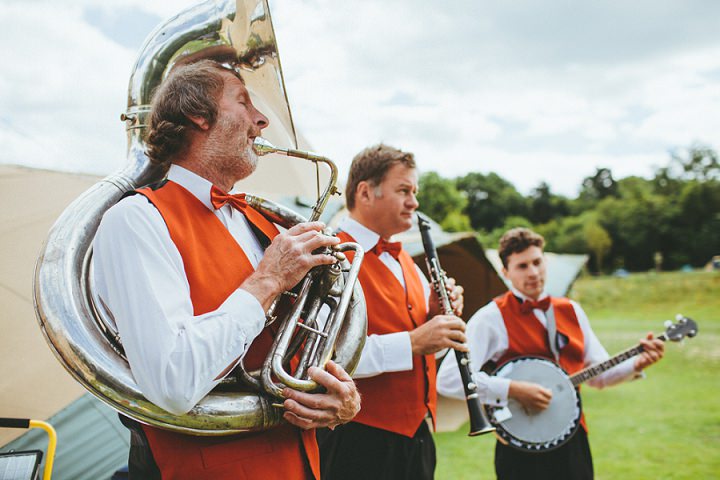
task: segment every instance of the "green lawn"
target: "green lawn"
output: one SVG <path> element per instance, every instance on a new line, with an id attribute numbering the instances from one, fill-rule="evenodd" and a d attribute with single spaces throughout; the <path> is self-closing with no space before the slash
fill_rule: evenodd
<path id="1" fill-rule="evenodd" d="M 609 277 L 581 278 L 572 289 L 571 297 L 581 303 L 589 316 L 594 330 L 611 355 L 633 345 L 648 331 L 663 332 L 663 321 L 681 313 L 698 322 L 700 333 L 696 338 L 667 345 L 665 359 L 647 371 L 647 378 L 600 391 L 587 387 L 583 389 L 584 407 L 589 426 L 597 480 L 636 479 L 720 479 L 720 274 L 710 272 L 672 273 L 635 274 L 623 279 Z M 436 434 L 438 464 L 436 479 L 463 479 L 494 478 L 492 460 L 495 441 L 491 436 L 468 438 L 466 425 L 456 432 Z"/>

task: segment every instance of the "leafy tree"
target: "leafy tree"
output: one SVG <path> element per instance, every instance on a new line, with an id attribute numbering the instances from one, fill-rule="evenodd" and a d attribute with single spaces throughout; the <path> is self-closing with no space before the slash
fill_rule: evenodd
<path id="1" fill-rule="evenodd" d="M 720 251 L 720 207 L 720 182 L 716 181 L 689 181 L 684 185 L 677 201 L 676 209 L 678 213 L 672 224 L 675 243 L 674 251 L 682 251 L 684 255 L 672 255 L 671 266 L 676 267 L 681 265 L 673 264 L 684 258 L 685 262 L 697 266 L 701 266 Z"/>
<path id="2" fill-rule="evenodd" d="M 596 169 L 596 173 L 593 176 L 587 177 L 583 180 L 581 194 L 593 199 L 598 200 L 611 196 L 618 196 L 618 185 L 614 178 L 610 169 L 602 167 Z"/>
<path id="3" fill-rule="evenodd" d="M 714 180 L 720 180 L 720 164 L 717 153 L 709 147 L 697 144 L 687 148 L 685 157 L 677 151 L 671 152 L 672 163 L 671 168 L 678 171 L 679 177 L 688 180 L 696 180 L 702 182 Z"/>
<path id="4" fill-rule="evenodd" d="M 488 232 L 503 226 L 507 218 L 511 216 L 519 216 L 527 218 L 528 214 L 527 200 L 515 188 L 511 183 L 494 173 L 484 174 L 473 172 L 457 179 L 457 189 L 465 193 L 468 202 L 465 212 L 470 219 L 471 224 L 474 229 Z"/>
<path id="5" fill-rule="evenodd" d="M 505 222 L 500 226 L 485 234 L 481 234 L 480 237 L 481 244 L 489 248 L 498 248 L 499 240 L 505 232 L 513 228 L 521 227 L 534 229 L 532 223 L 524 217 L 516 216 L 512 216 L 505 219 Z"/>
<path id="6" fill-rule="evenodd" d="M 598 272 L 602 272 L 603 261 L 604 257 L 609 251 L 612 245 L 612 239 L 606 230 L 596 221 L 592 221 L 585 224 L 584 229 L 584 233 L 587 245 L 594 255 L 595 259 L 596 268 Z"/>
<path id="7" fill-rule="evenodd" d="M 554 247 L 553 251 L 561 253 L 572 253 L 579 254 L 588 253 L 589 249 L 587 243 L 585 235 L 585 224 L 587 221 L 587 215 L 579 215 L 581 216 L 566 217 L 560 220 L 557 228 L 556 237 L 552 243 Z"/>
<path id="8" fill-rule="evenodd" d="M 463 194 L 457 190 L 454 180 L 444 178 L 432 171 L 422 174 L 419 180 L 419 189 L 417 198 L 420 205 L 420 210 L 442 225 L 444 229 L 458 231 L 471 229 L 469 219 L 464 218 L 462 211 L 467 204 L 467 200 Z"/>
<path id="9" fill-rule="evenodd" d="M 597 212 L 599 224 L 608 231 L 613 241 L 610 256 L 622 260 L 621 264 L 630 270 L 646 270 L 654 267 L 654 253 L 659 251 L 666 257 L 667 250 L 666 241 L 672 233 L 671 221 L 677 210 L 666 198 L 654 193 L 652 181 L 637 177 L 626 177 L 618 182 L 618 190 L 620 198 L 608 197 L 598 204 Z"/>
<path id="10" fill-rule="evenodd" d="M 662 257 L 664 268 L 677 268 L 686 264 L 701 266 L 720 251 L 720 163 L 716 151 L 698 144 L 673 153 L 667 164 L 656 169 L 651 179 L 634 176 L 615 179 L 609 168 L 598 168 L 595 174 L 584 179 L 578 196 L 574 200 L 553 194 L 548 183 L 542 182 L 526 197 L 519 193 L 511 183 L 494 173 L 471 173 L 453 180 L 445 179 L 432 172 L 420 178 L 421 189 L 419 197 L 423 210 L 438 221 L 447 230 L 466 230 L 471 227 L 479 232 L 483 244 L 495 248 L 500 236 L 508 229 L 520 226 L 532 228 L 545 237 L 547 250 L 562 253 L 589 253 L 595 269 L 601 270 L 608 266 L 622 266 L 630 270 L 646 270 L 655 267 L 655 256 Z"/>
<path id="11" fill-rule="evenodd" d="M 566 216 L 570 213 L 567 198 L 556 195 L 551 192 L 550 187 L 546 182 L 541 182 L 532 192 L 529 199 L 530 204 L 529 220 L 536 224 L 544 224 L 555 218 Z"/>
<path id="12" fill-rule="evenodd" d="M 451 232 L 465 232 L 473 230 L 469 219 L 466 215 L 459 211 L 451 211 L 440 224 L 443 230 Z"/>
<path id="13" fill-rule="evenodd" d="M 614 178 L 610 169 L 602 167 L 597 169 L 594 175 L 587 177 L 582 181 L 580 193 L 578 197 L 572 204 L 572 212 L 577 215 L 585 211 L 594 209 L 600 201 L 605 198 L 618 196 L 618 183 Z"/>
<path id="14" fill-rule="evenodd" d="M 652 180 L 652 185 L 655 193 L 665 196 L 674 196 L 679 194 L 683 187 L 684 181 L 675 177 L 670 167 L 661 167 L 656 170 L 654 177 Z"/>

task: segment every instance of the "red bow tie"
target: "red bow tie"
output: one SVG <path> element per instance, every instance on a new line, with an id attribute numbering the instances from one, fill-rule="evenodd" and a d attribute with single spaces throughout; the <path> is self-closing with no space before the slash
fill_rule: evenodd
<path id="1" fill-rule="evenodd" d="M 535 309 L 539 309 L 543 311 L 547 311 L 550 306 L 550 298 L 549 296 L 539 301 L 525 300 L 520 305 L 520 309 L 522 313 L 531 313 Z"/>
<path id="2" fill-rule="evenodd" d="M 378 242 L 373 249 L 373 250 L 378 256 L 384 252 L 388 252 L 391 256 L 397 260 L 399 256 L 402 247 L 400 242 L 389 242 L 381 238 L 380 238 Z"/>
<path id="3" fill-rule="evenodd" d="M 245 199 L 246 194 L 244 193 L 231 195 L 224 192 L 219 188 L 213 185 L 211 189 L 211 203 L 215 209 L 219 209 L 226 204 L 230 204 L 234 208 L 244 213 L 248 205 Z"/>

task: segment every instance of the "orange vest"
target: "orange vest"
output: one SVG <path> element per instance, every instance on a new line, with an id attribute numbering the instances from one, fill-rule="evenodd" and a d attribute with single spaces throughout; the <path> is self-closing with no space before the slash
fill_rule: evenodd
<path id="1" fill-rule="evenodd" d="M 385 373 L 373 377 L 354 380 L 362 396 L 362 407 L 354 422 L 412 437 L 429 411 L 435 423 L 437 397 L 436 390 L 436 367 L 434 355 L 413 355 L 413 370 Z M 365 254 L 359 276 L 367 305 L 368 335 L 379 335 L 413 330 L 427 321 L 427 309 L 424 291 L 413 260 L 406 251 L 400 250 L 399 261 L 403 272 L 406 288 L 401 285 L 393 274 L 371 250 Z M 343 241 L 355 241 L 351 236 L 341 231 L 337 236 Z"/>
<path id="2" fill-rule="evenodd" d="M 314 430 L 303 431 L 286 424 L 268 431 L 221 437 L 205 437 L 185 435 L 143 425 L 155 460 L 164 478 L 193 480 L 268 479 L 282 480 L 319 478 L 319 455 Z M 190 294 L 195 316 L 217 309 L 241 284 L 254 270 L 245 253 L 215 214 L 186 189 L 171 180 L 156 190 L 145 188 L 137 191 L 154 204 L 166 223 L 172 240 L 180 252 L 190 288 Z M 272 341 L 272 334 L 266 328 L 251 345 L 243 362 L 250 369 L 257 368 L 261 363 Z M 256 212 L 247 212 L 248 219 L 271 240 L 278 233 L 276 227 Z"/>
<path id="3" fill-rule="evenodd" d="M 508 291 L 505 295 L 496 298 L 495 301 L 501 313 L 508 335 L 508 349 L 498 361 L 498 365 L 502 365 L 508 361 L 524 356 L 534 356 L 544 358 L 556 362 L 549 346 L 547 330 L 535 316 L 533 312 L 523 313 L 520 309 L 520 303 L 512 292 Z M 559 351 L 559 364 L 570 375 L 584 368 L 584 336 L 573 307 L 569 299 L 551 297 L 551 303 L 555 320 L 557 332 L 563 334 L 568 340 L 568 344 Z M 587 430 L 583 416 L 581 420 L 582 426 Z"/>

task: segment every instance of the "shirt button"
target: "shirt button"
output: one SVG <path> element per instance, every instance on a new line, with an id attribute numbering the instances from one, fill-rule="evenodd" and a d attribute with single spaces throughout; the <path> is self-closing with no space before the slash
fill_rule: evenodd
<path id="1" fill-rule="evenodd" d="M 410 312 L 412 309 L 412 305 L 408 304 L 408 305 L 407 307 Z"/>

